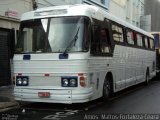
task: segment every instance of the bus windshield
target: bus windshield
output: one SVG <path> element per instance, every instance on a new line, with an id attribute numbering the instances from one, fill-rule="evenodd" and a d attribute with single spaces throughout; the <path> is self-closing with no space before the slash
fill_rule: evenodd
<path id="1" fill-rule="evenodd" d="M 16 48 L 15 51 L 17 53 L 40 53 L 59 52 L 84 52 L 88 51 L 89 47 L 89 40 L 87 36 L 90 34 L 89 31 L 89 19 L 85 17 L 60 17 L 58 18 L 52 18 L 38 19 L 23 21 L 21 22 L 19 38 L 17 42 Z"/>

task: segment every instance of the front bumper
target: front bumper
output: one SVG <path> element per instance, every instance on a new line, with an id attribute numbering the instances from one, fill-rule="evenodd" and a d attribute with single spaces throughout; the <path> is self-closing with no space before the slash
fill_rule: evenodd
<path id="1" fill-rule="evenodd" d="M 15 86 L 14 91 L 15 100 L 21 101 L 32 102 L 37 102 L 54 103 L 62 103 L 66 104 L 77 103 L 81 103 L 90 101 L 93 94 L 93 89 L 91 88 L 72 89 L 43 89 L 27 88 L 22 88 L 16 87 Z M 50 92 L 50 97 L 48 98 L 42 98 L 38 96 L 38 92 Z"/>

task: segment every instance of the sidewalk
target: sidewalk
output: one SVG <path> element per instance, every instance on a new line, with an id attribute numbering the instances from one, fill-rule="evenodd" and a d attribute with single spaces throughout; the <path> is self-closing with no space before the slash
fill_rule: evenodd
<path id="1" fill-rule="evenodd" d="M 0 86 L 0 112 L 5 110 L 6 109 L 11 108 L 9 107 L 14 107 L 18 106 L 18 103 L 14 100 L 13 91 L 13 86 Z"/>

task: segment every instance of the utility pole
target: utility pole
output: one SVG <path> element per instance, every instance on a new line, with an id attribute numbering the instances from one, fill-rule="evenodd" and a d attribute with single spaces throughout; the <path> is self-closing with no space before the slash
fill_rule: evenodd
<path id="1" fill-rule="evenodd" d="M 36 10 L 37 8 L 37 2 L 34 0 L 32 0 L 32 4 L 33 10 Z"/>

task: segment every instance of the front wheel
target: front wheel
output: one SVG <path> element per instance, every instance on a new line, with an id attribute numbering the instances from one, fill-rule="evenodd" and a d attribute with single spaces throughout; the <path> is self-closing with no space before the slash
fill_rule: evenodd
<path id="1" fill-rule="evenodd" d="M 104 101 L 109 99 L 111 97 L 112 93 L 112 86 L 111 81 L 108 77 L 108 79 L 106 78 L 104 82 L 103 89 L 103 97 L 102 97 Z"/>

